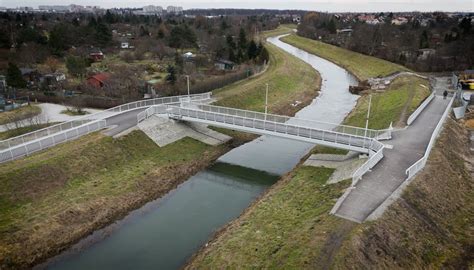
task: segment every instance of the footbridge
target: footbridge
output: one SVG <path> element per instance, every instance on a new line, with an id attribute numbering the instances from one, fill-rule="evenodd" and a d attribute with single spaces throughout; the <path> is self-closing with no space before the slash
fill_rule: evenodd
<path id="1" fill-rule="evenodd" d="M 214 126 L 262 135 L 268 135 L 307 142 L 325 146 L 343 149 L 367 154 L 372 157 L 377 153 L 383 157 L 382 153 L 384 145 L 378 141 L 381 139 L 389 139 L 391 135 L 389 130 L 374 130 L 310 120 L 257 112 L 190 102 L 186 102 L 179 105 L 161 105 L 153 106 L 142 112 L 137 115 L 137 121 L 140 122 L 154 114 L 163 115 L 172 119 L 184 121 L 201 123 Z"/>

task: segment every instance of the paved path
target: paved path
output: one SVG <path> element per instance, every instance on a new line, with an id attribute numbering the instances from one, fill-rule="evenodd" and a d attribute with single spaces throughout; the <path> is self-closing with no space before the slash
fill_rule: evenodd
<path id="1" fill-rule="evenodd" d="M 444 111 L 449 102 L 449 98 L 444 100 L 442 96 L 436 96 L 409 128 L 392 133 L 394 139 L 390 142 L 394 148 L 384 150 L 384 157 L 376 167 L 372 171 L 367 173 L 363 177 L 349 194 L 335 214 L 341 217 L 358 222 L 362 222 L 389 196 L 406 180 L 405 170 L 423 156 L 432 134 Z"/>
<path id="2" fill-rule="evenodd" d="M 39 122 L 41 123 L 64 122 L 72 120 L 83 117 L 82 115 L 77 116 L 73 116 L 61 113 L 63 111 L 67 109 L 67 107 L 63 105 L 50 103 L 41 103 L 36 106 L 41 107 L 41 112 L 38 116 L 34 117 L 36 121 L 31 121 L 28 119 L 21 121 L 21 126 L 27 126 Z M 11 124 L 0 125 L 0 132 L 16 128 L 15 124 L 9 123 Z M 84 110 L 91 114 L 102 111 L 97 109 L 85 108 Z"/>

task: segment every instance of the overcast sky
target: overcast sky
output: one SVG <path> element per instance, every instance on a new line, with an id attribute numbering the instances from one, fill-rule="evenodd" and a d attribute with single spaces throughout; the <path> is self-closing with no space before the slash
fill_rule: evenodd
<path id="1" fill-rule="evenodd" d="M 120 7 L 141 7 L 147 5 L 160 5 L 165 7 L 169 5 L 176 5 L 181 6 L 186 9 L 195 8 L 242 8 L 297 9 L 335 12 L 362 11 L 428 11 L 474 11 L 474 0 L 393 0 L 389 1 L 375 0 L 298 0 L 294 1 L 288 0 L 190 0 L 164 1 L 142 0 L 69 0 L 70 2 L 63 0 L 0 0 L 0 6 L 7 7 L 29 6 L 36 7 L 39 5 L 67 5 L 71 3 L 82 5 L 98 5 L 105 8 Z"/>

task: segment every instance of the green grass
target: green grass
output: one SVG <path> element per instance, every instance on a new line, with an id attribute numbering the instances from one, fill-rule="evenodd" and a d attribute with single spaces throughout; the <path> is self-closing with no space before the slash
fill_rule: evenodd
<path id="1" fill-rule="evenodd" d="M 369 121 L 369 128 L 376 129 L 383 129 L 388 128 L 391 122 L 395 125 L 403 126 L 406 119 L 430 93 L 428 86 L 428 81 L 414 76 L 403 76 L 395 79 L 384 93 L 372 93 L 372 100 L 371 111 Z M 345 120 L 345 124 L 360 127 L 365 127 L 365 123 L 366 119 L 369 101 L 369 96 L 365 95 L 360 98 L 356 107 Z"/>
<path id="2" fill-rule="evenodd" d="M 21 120 L 33 117 L 34 116 L 39 115 L 41 112 L 41 108 L 37 106 L 31 105 L 29 106 L 25 106 L 11 111 L 3 112 L 0 113 L 0 125 L 6 124 L 12 122 Z"/>
<path id="3" fill-rule="evenodd" d="M 293 33 L 293 30 L 296 29 L 296 25 L 294 24 L 283 24 L 276 28 L 277 29 L 262 32 L 262 37 L 265 38 L 271 37 L 273 36 L 277 36 L 285 34 Z"/>
<path id="4" fill-rule="evenodd" d="M 67 110 L 63 110 L 62 109 L 61 114 L 65 114 L 71 116 L 80 116 L 88 114 L 88 112 L 84 110 L 79 111 L 74 109 L 65 109 Z"/>
<path id="5" fill-rule="evenodd" d="M 14 137 L 18 136 L 31 132 L 47 127 L 58 123 L 46 123 L 44 124 L 32 125 L 9 130 L 2 132 L 0 132 L 0 140 L 5 140 Z"/>
<path id="6" fill-rule="evenodd" d="M 343 193 L 343 188 L 350 184 L 346 181 L 332 185 L 325 184 L 334 169 L 307 167 L 299 167 L 285 180 L 281 180 L 257 205 L 231 224 L 229 228 L 214 241 L 202 252 L 196 258 L 188 267 L 192 269 L 239 269 L 245 262 L 245 267 L 251 269 L 296 269 L 313 268 L 315 261 L 321 253 L 321 245 L 328 237 L 327 231 L 340 224 L 341 220 L 328 214 L 335 201 Z"/>
<path id="7" fill-rule="evenodd" d="M 373 57 L 358 53 L 335 46 L 318 41 L 298 36 L 295 34 L 282 38 L 283 41 L 302 49 L 308 52 L 319 56 L 329 60 L 347 69 L 361 81 L 365 80 L 372 77 L 382 77 L 400 71 L 407 71 L 408 69 L 400 65 L 392 63 L 388 61 Z"/>
<path id="8" fill-rule="evenodd" d="M 80 209 L 75 226 L 86 226 L 90 221 L 86 213 L 94 214 L 94 205 L 112 212 L 118 207 L 110 207 L 116 202 L 130 198 L 138 199 L 151 190 L 164 185 L 168 185 L 175 174 L 173 170 L 182 170 L 180 166 L 191 166 L 199 161 L 207 160 L 223 151 L 224 146 L 212 147 L 190 138 L 186 138 L 163 147 L 159 147 L 141 131 L 135 131 L 120 139 L 115 139 L 96 133 L 91 134 L 28 157 L 0 165 L 0 257 L 28 243 L 21 242 L 17 245 L 6 245 L 26 234 L 29 240 L 44 237 L 45 233 L 68 228 L 70 235 L 84 229 L 75 227 L 64 227 L 64 222 L 70 222 L 59 217 L 74 213 Z M 80 219 L 80 214 L 86 215 Z"/>

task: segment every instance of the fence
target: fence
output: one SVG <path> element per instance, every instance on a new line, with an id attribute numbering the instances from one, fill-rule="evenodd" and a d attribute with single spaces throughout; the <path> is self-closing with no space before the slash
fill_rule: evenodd
<path id="1" fill-rule="evenodd" d="M 430 153 L 432 148 L 433 147 L 437 137 L 439 134 L 441 130 L 442 126 L 446 119 L 450 110 L 452 105 L 455 98 L 455 94 L 451 99 L 447 107 L 437 125 L 433 132 L 429 143 L 425 151 L 425 153 L 423 157 L 416 162 L 406 170 L 407 178 L 407 180 L 411 178 L 417 173 L 425 166 Z"/>
<path id="2" fill-rule="evenodd" d="M 56 145 L 64 142 L 72 140 L 84 135 L 101 129 L 106 127 L 106 120 L 98 120 L 90 122 L 62 131 L 55 133 L 54 134 L 29 141 L 20 145 L 17 145 L 5 150 L 0 151 L 0 163 L 15 159 L 21 157 L 29 155 L 33 153 Z"/>
<path id="3" fill-rule="evenodd" d="M 200 105 L 198 106 L 201 110 L 206 111 L 213 112 L 242 117 L 269 121 L 281 123 L 288 123 L 296 125 L 305 126 L 323 129 L 336 131 L 340 133 L 349 134 L 363 137 L 376 138 L 381 136 L 385 137 L 390 136 L 386 134 L 391 134 L 391 129 L 378 130 L 368 129 L 350 126 L 319 121 L 278 115 L 268 114 L 252 111 L 209 105 Z"/>
<path id="4" fill-rule="evenodd" d="M 17 145 L 23 144 L 29 141 L 35 140 L 43 136 L 48 136 L 55 133 L 79 126 L 90 121 L 103 119 L 121 112 L 155 105 L 164 104 L 178 103 L 189 96 L 180 96 L 164 97 L 133 102 L 114 107 L 100 112 L 84 116 L 71 121 L 66 122 L 48 127 L 9 139 L 0 141 L 0 149 L 7 149 Z M 211 93 L 190 95 L 191 100 L 197 101 L 198 100 L 208 99 L 211 97 Z"/>
<path id="5" fill-rule="evenodd" d="M 435 96 L 433 91 L 420 105 L 409 117 L 407 121 L 407 125 L 411 125 L 419 115 L 424 109 L 433 99 Z"/>

